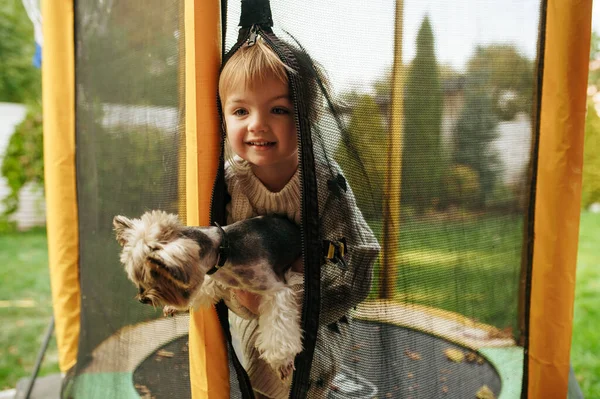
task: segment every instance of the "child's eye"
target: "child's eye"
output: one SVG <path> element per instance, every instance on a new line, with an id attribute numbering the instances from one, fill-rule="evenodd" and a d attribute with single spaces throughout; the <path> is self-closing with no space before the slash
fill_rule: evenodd
<path id="1" fill-rule="evenodd" d="M 276 114 L 289 114 L 290 112 L 287 108 L 281 107 L 274 107 L 272 110 L 273 113 Z"/>
<path id="2" fill-rule="evenodd" d="M 247 110 L 243 109 L 236 109 L 233 113 L 234 115 L 239 116 L 243 116 L 247 114 L 248 113 Z"/>

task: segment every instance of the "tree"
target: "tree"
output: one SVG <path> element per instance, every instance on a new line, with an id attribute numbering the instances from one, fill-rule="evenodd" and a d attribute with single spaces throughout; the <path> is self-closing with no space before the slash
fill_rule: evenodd
<path id="1" fill-rule="evenodd" d="M 41 86 L 41 75 L 39 70 L 34 67 L 32 63 L 35 47 L 33 27 L 20 0 L 5 0 L 0 3 L 0 102 L 8 102 L 25 103 L 39 98 Z"/>
<path id="2" fill-rule="evenodd" d="M 86 11 L 82 21 L 79 36 L 81 51 L 78 52 L 78 82 L 85 92 L 86 101 L 95 100 L 106 103 L 171 106 L 177 106 L 179 101 L 178 76 L 181 71 L 179 62 L 183 62 L 180 45 L 184 39 L 179 30 L 182 28 L 181 15 L 167 10 L 174 5 L 160 0 L 149 0 L 144 2 L 144 12 L 140 12 L 140 2 L 91 2 L 85 6 Z"/>
<path id="3" fill-rule="evenodd" d="M 600 202 L 600 154 L 597 149 L 600 148 L 600 119 L 592 102 L 588 104 L 585 126 L 584 151 L 583 167 L 582 186 L 582 207 L 586 208 L 596 202 Z"/>
<path id="4" fill-rule="evenodd" d="M 521 112 L 530 114 L 532 106 L 534 77 L 535 71 L 533 62 L 520 53 L 514 45 L 495 45 L 477 47 L 474 56 L 468 61 L 467 76 L 477 76 L 479 84 L 484 87 L 491 95 L 493 111 L 496 116 L 503 120 L 512 120 L 517 113 Z"/>
<path id="5" fill-rule="evenodd" d="M 590 61 L 597 61 L 595 62 L 591 62 L 589 71 L 588 80 L 588 86 L 595 86 L 596 88 L 600 88 L 600 69 L 597 64 L 600 59 L 600 35 L 595 31 L 592 32 L 590 51 Z"/>
<path id="6" fill-rule="evenodd" d="M 353 106 L 348 127 L 348 135 L 347 140 L 341 140 L 335 155 L 336 160 L 344 170 L 344 174 L 353 190 L 359 206 L 366 219 L 370 221 L 381 220 L 381 205 L 383 201 L 383 191 L 387 160 L 385 150 L 387 143 L 387 137 L 384 122 L 378 105 L 372 96 L 365 94 L 351 93 Z"/>
<path id="7" fill-rule="evenodd" d="M 478 174 L 480 187 L 481 189 L 478 198 L 473 198 L 474 206 L 483 207 L 493 192 L 500 170 L 501 163 L 498 155 L 492 147 L 492 142 L 498 138 L 497 126 L 499 122 L 493 111 L 493 98 L 491 93 L 486 90 L 486 86 L 481 84 L 481 80 L 476 76 L 471 76 L 465 89 L 465 101 L 463 111 L 454 128 L 454 153 L 453 160 L 455 164 L 468 166 Z"/>
<path id="8" fill-rule="evenodd" d="M 434 50 L 434 37 L 429 18 L 425 17 L 420 28 L 417 39 L 416 55 L 409 69 L 404 95 L 404 130 L 402 172 L 402 199 L 403 203 L 413 206 L 419 215 L 424 213 L 427 208 L 433 205 L 440 196 L 441 176 L 444 166 L 441 142 L 441 124 L 443 101 L 439 70 Z"/>
<path id="9" fill-rule="evenodd" d="M 600 36 L 595 30 L 593 31 L 592 32 L 591 38 L 590 53 L 590 61 L 599 59 L 600 57 Z"/>

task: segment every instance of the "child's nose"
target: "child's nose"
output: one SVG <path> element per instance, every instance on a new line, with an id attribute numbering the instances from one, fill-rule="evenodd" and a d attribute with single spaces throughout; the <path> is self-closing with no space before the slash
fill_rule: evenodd
<path id="1" fill-rule="evenodd" d="M 265 116 L 261 113 L 256 112 L 251 118 L 248 128 L 250 131 L 255 132 L 265 131 L 267 125 Z"/>

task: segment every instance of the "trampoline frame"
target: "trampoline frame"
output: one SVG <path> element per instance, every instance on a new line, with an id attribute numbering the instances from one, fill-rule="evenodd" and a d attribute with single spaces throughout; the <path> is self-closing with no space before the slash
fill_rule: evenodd
<path id="1" fill-rule="evenodd" d="M 530 356 L 525 359 L 523 381 L 527 388 L 524 397 L 536 398 L 565 397 L 567 393 L 573 310 L 575 273 L 580 209 L 583 139 L 592 1 L 542 0 L 540 21 L 540 53 L 538 77 L 538 113 L 535 125 L 537 150 L 533 159 L 534 185 L 530 213 L 533 223 L 528 234 L 532 239 L 530 272 L 525 291 L 529 339 L 524 343 Z M 75 91 L 74 6 L 72 0 L 42 0 L 44 42 L 42 71 L 43 81 L 45 185 L 48 212 L 47 221 L 49 260 L 60 369 L 66 373 L 76 362 L 79 333 L 80 297 L 78 275 L 78 215 L 75 174 Z M 203 83 L 216 81 L 220 59 L 220 4 L 218 0 L 185 0 L 186 64 L 186 123 L 188 127 L 186 200 L 189 224 L 197 224 L 208 220 L 208 210 L 199 200 L 208 198 L 216 165 L 217 144 L 205 147 L 207 136 L 194 136 L 217 131 L 205 127 L 218 125 L 216 111 L 206 113 L 206 99 L 214 100 L 215 86 Z M 191 351 L 191 375 L 200 377 L 192 397 L 222 397 L 229 391 L 226 350 L 214 344 L 215 352 Z M 209 311 L 191 322 L 193 346 L 199 348 L 208 335 L 221 336 L 216 315 Z M 208 393 L 213 385 L 221 388 Z M 404 1 L 396 0 L 400 7 Z"/>

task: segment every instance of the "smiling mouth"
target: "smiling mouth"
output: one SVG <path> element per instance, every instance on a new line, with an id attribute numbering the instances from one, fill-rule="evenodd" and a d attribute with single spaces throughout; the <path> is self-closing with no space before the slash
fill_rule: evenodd
<path id="1" fill-rule="evenodd" d="M 277 143 L 274 142 L 258 141 L 250 141 L 245 143 L 248 145 L 260 147 L 268 147 L 273 146 Z"/>

